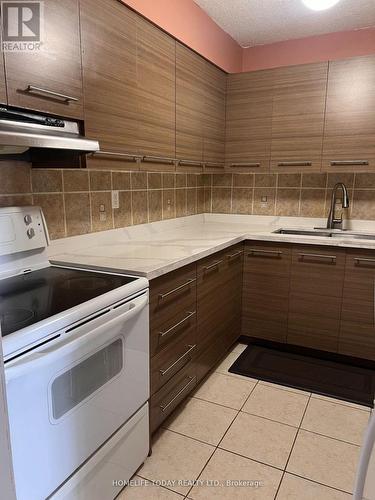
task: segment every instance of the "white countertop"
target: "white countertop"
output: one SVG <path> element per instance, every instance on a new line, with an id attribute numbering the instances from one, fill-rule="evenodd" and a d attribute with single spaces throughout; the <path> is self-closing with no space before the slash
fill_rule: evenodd
<path id="1" fill-rule="evenodd" d="M 198 215 L 78 236 L 53 241 L 48 250 L 50 261 L 94 269 L 102 269 L 143 276 L 150 280 L 245 240 L 258 240 L 358 248 L 375 249 L 375 240 L 366 240 L 358 239 L 276 234 L 272 231 L 282 228 L 304 228 L 325 227 L 326 219 L 214 214 L 200 214 Z M 375 232 L 375 221 L 347 221 L 347 228 L 360 231 Z"/>

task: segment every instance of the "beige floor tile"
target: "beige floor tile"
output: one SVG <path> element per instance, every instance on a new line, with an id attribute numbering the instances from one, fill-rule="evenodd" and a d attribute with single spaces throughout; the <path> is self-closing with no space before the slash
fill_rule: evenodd
<path id="1" fill-rule="evenodd" d="M 351 500 L 351 495 L 333 489 L 307 480 L 291 475 L 287 473 L 283 478 L 278 494 L 276 498 L 278 500 L 334 500 Z"/>
<path id="2" fill-rule="evenodd" d="M 237 417 L 220 444 L 219 447 L 276 467 L 284 468 L 293 445 L 294 439 L 297 432 L 296 428 L 251 415 L 241 412 Z"/>
<path id="3" fill-rule="evenodd" d="M 231 352 L 235 352 L 241 354 L 248 346 L 247 344 L 239 343 L 237 343 L 233 348 Z"/>
<path id="4" fill-rule="evenodd" d="M 189 494 L 189 497 L 195 500 L 243 500 L 247 499 L 262 500 L 273 500 L 281 478 L 282 472 L 276 469 L 260 464 L 249 459 L 217 449 L 200 476 L 199 480 L 203 481 L 203 485 L 196 485 Z M 229 481 L 248 481 L 249 486 L 235 486 L 226 484 L 227 479 Z M 208 485 L 210 480 L 219 482 L 219 485 L 211 486 Z M 250 481 L 261 483 L 259 486 L 251 485 Z"/>
<path id="5" fill-rule="evenodd" d="M 322 434 L 326 436 L 342 440 L 354 444 L 361 445 L 363 434 L 367 426 L 369 418 L 369 414 L 361 410 L 324 400 L 311 398 L 301 426 L 301 428 Z"/>
<path id="6" fill-rule="evenodd" d="M 319 399 L 327 401 L 335 402 L 335 403 L 350 407 L 359 409 L 363 411 L 365 411 L 369 413 L 371 412 L 371 408 L 361 405 L 353 403 L 348 402 L 330 397 L 325 396 L 312 393 L 312 398 L 317 399 Z"/>
<path id="7" fill-rule="evenodd" d="M 214 372 L 203 383 L 194 394 L 194 397 L 236 409 L 240 409 L 256 385 L 256 382 L 249 380 L 245 380 Z"/>
<path id="8" fill-rule="evenodd" d="M 153 481 L 160 480 L 164 480 L 175 483 L 169 488 L 186 495 L 190 487 L 178 482 L 196 480 L 198 476 L 214 450 L 212 446 L 205 444 L 167 430 L 162 430 L 157 435 L 153 445 L 151 457 L 147 458 L 145 463 L 137 473 L 142 477 Z"/>
<path id="9" fill-rule="evenodd" d="M 260 380 L 259 383 L 259 384 L 267 386 L 276 388 L 287 391 L 310 396 L 311 393 L 310 392 L 297 389 L 290 387 L 284 386 L 280 384 L 277 384 Z"/>
<path id="10" fill-rule="evenodd" d="M 258 384 L 253 391 L 242 409 L 242 411 L 277 421 L 283 423 L 299 427 L 306 407 L 309 400 L 309 396 L 302 394 L 292 392 L 283 390 L 269 386 Z"/>
<path id="11" fill-rule="evenodd" d="M 161 486 L 156 485 L 147 479 L 143 479 L 138 476 L 132 477 L 132 483 L 127 486 L 117 498 L 116 500 L 181 500 L 185 497 L 177 493 L 171 491 Z"/>
<path id="12" fill-rule="evenodd" d="M 188 400 L 186 404 L 183 405 L 165 422 L 164 427 L 174 431 L 212 445 L 217 445 L 223 436 L 238 412 L 232 409 L 223 407 L 215 404 L 194 398 Z"/>
<path id="13" fill-rule="evenodd" d="M 215 371 L 216 372 L 226 374 L 226 375 L 254 382 L 257 382 L 257 380 L 249 377 L 243 376 L 228 372 L 228 370 L 231 366 L 236 360 L 239 356 L 240 353 L 236 352 L 231 352 L 216 366 Z"/>
<path id="14" fill-rule="evenodd" d="M 300 429 L 287 468 L 288 471 L 323 484 L 329 486 L 351 493 L 352 492 L 356 469 L 360 451 L 360 447 L 315 434 Z"/>

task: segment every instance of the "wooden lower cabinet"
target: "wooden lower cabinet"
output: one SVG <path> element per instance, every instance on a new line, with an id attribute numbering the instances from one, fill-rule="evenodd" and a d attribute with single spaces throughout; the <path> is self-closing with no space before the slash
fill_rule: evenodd
<path id="1" fill-rule="evenodd" d="M 340 320 L 345 264 L 345 250 L 328 247 L 294 245 L 292 252 L 292 257 L 289 301 L 288 330 L 287 343 L 294 344 L 311 348 L 337 352 L 340 326 Z"/>
<path id="2" fill-rule="evenodd" d="M 346 262 L 343 296 L 339 343 L 339 353 L 371 360 L 375 360 L 375 330 L 374 307 L 375 265 L 375 253 L 367 250 L 361 250 L 347 249 Z"/>
<path id="3" fill-rule="evenodd" d="M 242 334 L 250 337 L 254 337 L 286 343 L 287 337 L 291 255 L 291 245 L 249 241 L 244 246 L 244 267 L 242 313 Z"/>
<path id="4" fill-rule="evenodd" d="M 236 245 L 224 251 L 150 281 L 150 330 L 151 378 L 150 382 L 151 392 L 150 410 L 151 432 L 155 431 L 167 417 L 188 395 L 196 385 L 224 354 L 228 348 L 240 335 L 243 245 Z"/>

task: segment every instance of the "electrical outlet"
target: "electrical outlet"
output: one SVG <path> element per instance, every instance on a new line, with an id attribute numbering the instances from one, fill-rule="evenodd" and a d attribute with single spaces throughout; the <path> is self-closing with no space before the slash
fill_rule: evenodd
<path id="1" fill-rule="evenodd" d="M 119 191 L 117 190 L 113 190 L 112 193 L 112 209 L 119 209 Z"/>

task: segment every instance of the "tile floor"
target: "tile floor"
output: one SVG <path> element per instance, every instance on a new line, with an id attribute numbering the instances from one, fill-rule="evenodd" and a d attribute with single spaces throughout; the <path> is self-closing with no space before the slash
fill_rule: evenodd
<path id="1" fill-rule="evenodd" d="M 203 382 L 183 406 L 168 419 L 154 439 L 152 456 L 147 459 L 134 478 L 134 486 L 127 487 L 119 497 L 120 500 L 176 500 L 180 499 L 205 500 L 247 499 L 266 500 L 349 500 L 351 496 L 362 436 L 370 415 L 369 408 L 232 374 L 227 370 L 246 346 L 238 344 Z M 199 480 L 192 486 L 191 480 Z"/>

